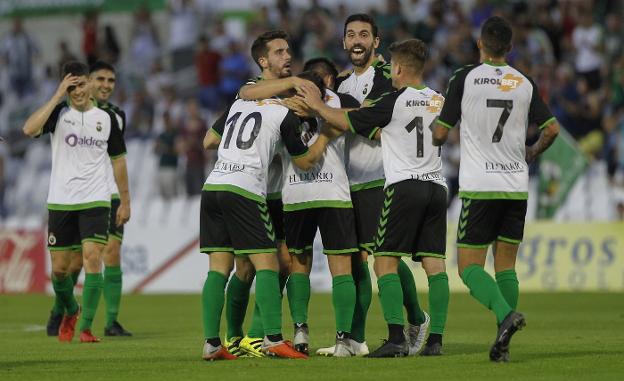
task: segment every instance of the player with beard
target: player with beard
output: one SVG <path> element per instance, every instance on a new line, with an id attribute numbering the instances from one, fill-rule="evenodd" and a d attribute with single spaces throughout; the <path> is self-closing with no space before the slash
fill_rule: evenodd
<path id="1" fill-rule="evenodd" d="M 367 313 L 372 297 L 372 288 L 367 260 L 374 248 L 374 240 L 384 199 L 383 187 L 385 183 L 380 142 L 349 133 L 346 137 L 347 155 L 347 170 L 356 220 L 356 228 L 360 250 L 352 262 L 354 267 L 353 273 L 357 292 L 357 298 L 351 334 L 351 346 L 358 355 L 368 354 L 368 349 L 365 339 L 365 326 Z M 390 65 L 377 60 L 375 50 L 379 45 L 378 29 L 373 18 L 366 14 L 353 14 L 346 19 L 344 27 L 343 46 L 348 53 L 354 69 L 347 75 L 338 77 L 336 83 L 337 92 L 352 95 L 365 107 L 373 104 L 380 99 L 382 95 L 393 90 L 390 69 Z M 429 324 L 429 316 L 421 310 L 418 302 L 413 274 L 405 262 L 400 260 L 398 271 L 404 291 L 404 305 L 407 311 L 408 323 L 406 330 L 409 338 L 411 354 L 418 352 L 424 344 L 424 336 Z M 333 346 L 317 350 L 318 354 L 331 356 L 335 350 Z"/>

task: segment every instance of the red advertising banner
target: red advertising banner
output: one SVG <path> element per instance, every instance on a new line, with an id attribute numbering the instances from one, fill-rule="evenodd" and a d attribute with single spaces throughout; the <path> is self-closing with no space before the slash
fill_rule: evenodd
<path id="1" fill-rule="evenodd" d="M 46 248 L 44 239 L 45 237 L 43 230 L 29 230 L 17 229 L 15 230 L 0 230 L 0 294 L 7 293 L 26 293 L 45 292 L 47 280 L 46 267 Z"/>

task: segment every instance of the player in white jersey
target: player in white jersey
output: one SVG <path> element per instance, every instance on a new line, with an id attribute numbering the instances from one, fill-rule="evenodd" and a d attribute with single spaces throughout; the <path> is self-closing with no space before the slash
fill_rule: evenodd
<path id="1" fill-rule="evenodd" d="M 103 295 L 106 306 L 106 320 L 104 336 L 131 336 L 131 333 L 124 329 L 117 320 L 122 290 L 122 275 L 120 265 L 120 250 L 123 237 L 123 226 L 117 226 L 115 222 L 117 211 L 120 205 L 120 197 L 113 174 L 112 165 L 107 163 L 108 184 L 112 192 L 109 226 L 108 242 L 103 254 L 104 268 Z M 107 63 L 99 61 L 91 65 L 89 78 L 91 91 L 100 108 L 111 112 L 115 115 L 119 127 L 124 133 L 125 127 L 125 113 L 116 106 L 108 101 L 115 87 L 115 72 L 114 67 Z M 57 297 L 47 325 L 48 336 L 57 336 L 59 327 L 64 313 L 58 306 L 63 305 Z M 74 255 L 69 266 L 69 273 L 75 286 L 82 267 L 82 255 Z"/>
<path id="2" fill-rule="evenodd" d="M 118 210 L 115 223 L 122 226 L 130 217 L 130 208 L 125 157 L 125 145 L 115 115 L 97 107 L 90 95 L 88 77 L 89 71 L 85 64 L 70 62 L 63 67 L 64 78 L 56 92 L 48 102 L 29 117 L 22 129 L 27 136 L 36 137 L 46 133 L 51 133 L 52 149 L 52 169 L 48 200 L 49 219 L 48 224 L 48 245 L 52 260 L 52 280 L 55 292 L 63 304 L 65 312 L 58 334 L 60 341 L 72 341 L 76 322 L 81 311 L 73 294 L 73 282 L 68 273 L 72 252 L 82 250 L 86 276 L 83 291 L 83 304 L 80 325 L 80 342 L 99 342 L 98 338 L 91 333 L 91 327 L 103 286 L 101 267 L 103 251 L 107 242 L 111 192 L 107 180 L 107 163 L 112 160 L 114 178 L 120 191 L 121 205 Z M 68 102 L 62 101 L 67 94 Z"/>
<path id="3" fill-rule="evenodd" d="M 404 321 L 402 307 L 405 291 L 413 286 L 403 287 L 398 271 L 402 256 L 408 256 L 421 261 L 430 279 L 441 278 L 430 290 L 430 294 L 443 293 L 442 297 L 431 299 L 430 305 L 443 330 L 448 302 L 448 279 L 445 272 L 446 214 L 446 185 L 441 173 L 442 165 L 439 148 L 431 145 L 431 130 L 444 101 L 442 96 L 422 84 L 422 74 L 428 50 L 421 40 L 412 39 L 392 44 L 389 49 L 392 57 L 392 83 L 398 90 L 384 95 L 368 107 L 346 112 L 329 108 L 317 101 L 312 93 L 306 94 L 306 102 L 331 124 L 345 130 L 349 129 L 363 136 L 377 139 L 381 136 L 385 182 L 385 199 L 378 226 L 374 251 L 376 272 L 382 307 L 389 330 L 389 338 L 385 344 L 369 355 L 369 357 L 395 357 L 418 353 L 424 343 L 429 318 L 419 307 L 415 313 L 421 316 L 422 324 L 410 326 L 404 334 Z"/>
<path id="4" fill-rule="evenodd" d="M 204 316 L 204 328 L 206 340 L 203 357 L 208 360 L 236 358 L 222 346 L 219 336 L 220 317 L 224 302 L 223 292 L 236 255 L 238 263 L 250 260 L 256 272 L 256 298 L 261 314 L 264 333 L 263 351 L 269 355 L 293 358 L 307 358 L 283 341 L 281 333 L 281 306 L 276 257 L 275 236 L 266 200 L 267 178 L 268 167 L 281 143 L 285 146 L 295 165 L 303 169 L 309 169 L 321 158 L 329 139 L 323 134 L 310 148 L 303 144 L 300 135 L 301 120 L 277 99 L 250 101 L 238 99 L 230 107 L 222 135 L 211 128 L 204 143 L 207 148 L 218 144 L 218 159 L 203 188 L 200 227 L 200 251 L 210 254 L 210 270 L 204 286 L 202 301 Z"/>
<path id="5" fill-rule="evenodd" d="M 505 55 L 511 50 L 512 30 L 507 21 L 499 17 L 491 17 L 483 24 L 478 44 L 482 63 L 458 69 L 450 79 L 445 103 L 434 132 L 434 144 L 441 145 L 447 139 L 448 131 L 459 122 L 461 151 L 459 185 L 462 208 L 459 220 L 457 238 L 459 274 L 473 296 L 496 315 L 498 327 L 496 339 L 490 351 L 491 361 L 507 361 L 509 357 L 509 345 L 512 335 L 526 324 L 523 315 L 516 312 L 519 293 L 517 276 L 514 269 L 518 247 L 523 237 L 528 194 L 528 163 L 550 146 L 558 134 L 559 126 L 540 96 L 535 84 L 529 77 L 505 63 Z M 530 123 L 539 126 L 541 133 L 538 141 L 530 147 L 525 146 L 526 131 Z M 496 281 L 483 269 L 489 245 L 493 246 Z"/>

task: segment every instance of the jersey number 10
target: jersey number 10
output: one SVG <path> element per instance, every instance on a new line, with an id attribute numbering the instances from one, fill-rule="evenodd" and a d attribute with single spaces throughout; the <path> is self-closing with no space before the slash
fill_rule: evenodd
<path id="1" fill-rule="evenodd" d="M 243 119 L 239 129 L 236 141 L 236 147 L 242 150 L 246 150 L 250 148 L 257 137 L 259 133 L 262 122 L 262 115 L 258 112 L 252 112 Z M 235 112 L 226 122 L 226 128 L 229 128 L 224 143 L 223 148 L 228 149 L 238 121 L 243 112 Z M 243 133 L 248 123 L 252 118 L 254 124 L 250 135 L 247 140 L 243 140 Z"/>

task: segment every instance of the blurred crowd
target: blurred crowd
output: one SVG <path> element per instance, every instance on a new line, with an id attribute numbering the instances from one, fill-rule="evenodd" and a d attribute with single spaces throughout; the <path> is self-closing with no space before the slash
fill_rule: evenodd
<path id="1" fill-rule="evenodd" d="M 157 182 L 160 195 L 167 198 L 183 193 L 190 195 L 199 193 L 205 176 L 214 163 L 214 154 L 202 150 L 201 139 L 224 107 L 232 100 L 245 79 L 257 75 L 258 71 L 249 54 L 251 43 L 258 34 L 269 29 L 284 29 L 290 34 L 294 59 L 292 67 L 295 74 L 307 59 L 323 56 L 333 59 L 342 70 L 350 66 L 342 46 L 343 22 L 350 13 L 367 12 L 375 18 L 379 26 L 381 42 L 378 52 L 387 57 L 386 49 L 392 41 L 418 37 L 430 45 L 430 58 L 424 80 L 432 88 L 444 93 L 450 73 L 463 65 L 479 61 L 476 41 L 481 23 L 491 15 L 501 15 L 512 22 L 514 29 L 514 47 L 507 61 L 532 77 L 563 127 L 577 140 L 582 151 L 593 160 L 605 162 L 611 181 L 621 181 L 624 163 L 624 1 L 612 0 L 457 1 L 445 0 L 381 0 L 377 9 L 355 8 L 340 2 L 334 7 L 312 0 L 302 9 L 287 0 L 276 0 L 273 6 L 261 6 L 239 16 L 244 22 L 245 34 L 228 33 L 227 18 L 201 0 L 170 0 L 167 35 L 160 35 L 149 10 L 141 8 L 135 12 L 128 51 L 122 51 L 119 34 L 112 25 L 101 25 L 97 12 L 83 15 L 81 46 L 71 46 L 59 40 L 60 61 L 53 63 L 34 59 L 39 53 L 36 30 L 26 30 L 18 19 L 14 20 L 12 32 L 0 38 L 0 83 L 0 112 L 11 113 L 14 122 L 0 131 L 12 144 L 0 144 L 0 215 L 6 211 L 3 205 L 3 162 L 22 158 L 29 144 L 20 134 L 21 120 L 55 90 L 58 79 L 58 68 L 65 61 L 78 58 L 90 62 L 102 58 L 118 67 L 118 87 L 113 101 L 127 112 L 127 140 L 140 139 L 153 145 L 159 168 Z M 443 152 L 452 196 L 456 193 L 459 158 L 458 137 L 456 128 Z M 19 112 L 6 107 L 17 104 L 31 106 Z M 41 78 L 35 78 L 37 63 L 43 66 Z M 24 102 L 7 102 L 8 98 L 38 101 Z"/>

